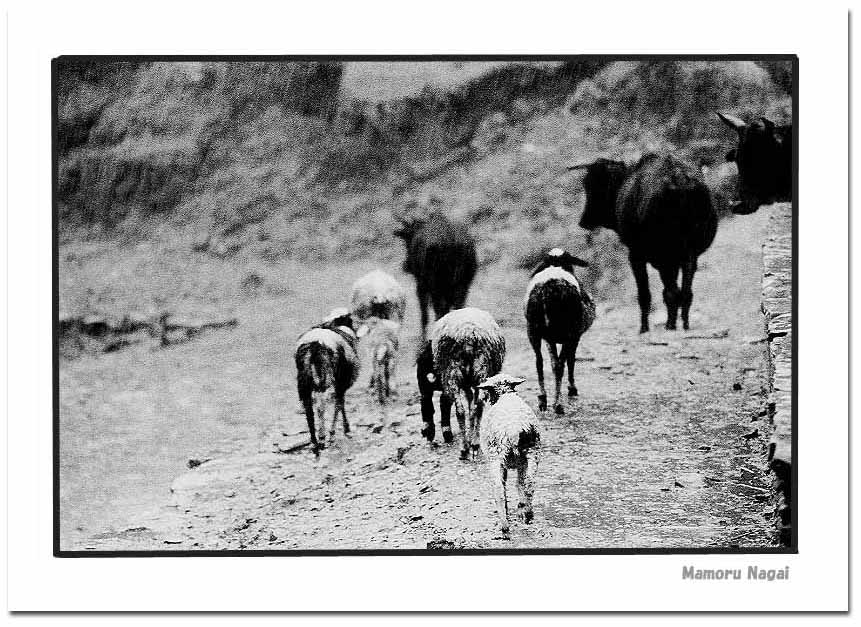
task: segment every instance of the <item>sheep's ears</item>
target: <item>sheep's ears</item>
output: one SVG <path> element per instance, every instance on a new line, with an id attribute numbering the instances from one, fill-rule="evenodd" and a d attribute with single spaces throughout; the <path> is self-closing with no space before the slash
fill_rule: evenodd
<path id="1" fill-rule="evenodd" d="M 509 377 L 507 381 L 507 383 L 514 387 L 518 386 L 526 381 L 526 379 L 518 377 Z"/>
<path id="2" fill-rule="evenodd" d="M 717 116 L 728 126 L 734 129 L 740 133 L 746 128 L 747 124 L 742 120 L 734 116 L 728 114 L 724 114 L 720 112 L 716 112 Z"/>
<path id="3" fill-rule="evenodd" d="M 728 162 L 735 162 L 736 160 L 736 149 L 734 148 L 727 152 L 725 156 L 725 160 Z"/>
<path id="4" fill-rule="evenodd" d="M 581 267 L 588 267 L 589 263 L 575 256 L 571 255 L 570 256 L 570 261 L 573 265 Z"/>
<path id="5" fill-rule="evenodd" d="M 361 338 L 365 336 L 369 333 L 370 329 L 370 328 L 367 324 L 363 324 L 357 329 L 356 334 L 357 338 Z"/>

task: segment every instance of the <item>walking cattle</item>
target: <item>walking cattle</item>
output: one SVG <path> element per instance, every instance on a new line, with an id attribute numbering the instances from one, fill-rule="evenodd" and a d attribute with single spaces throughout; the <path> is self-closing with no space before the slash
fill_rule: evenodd
<path id="1" fill-rule="evenodd" d="M 694 169 L 671 156 L 660 156 L 649 152 L 631 167 L 621 162 L 601 158 L 592 163 L 569 166 L 569 170 L 586 169 L 583 183 L 586 193 L 586 204 L 579 226 L 591 230 L 602 226 L 614 230 L 629 250 L 629 260 L 636 281 L 641 314 L 640 333 L 648 332 L 651 301 L 646 264 L 650 262 L 659 272 L 664 286 L 663 295 L 667 310 L 666 329 L 675 329 L 679 307 L 684 330 L 689 329 L 689 312 L 693 297 L 692 286 L 698 258 L 711 244 L 716 234 L 718 218 L 712 203 L 709 191 Z M 682 273 L 681 290 L 677 283 L 680 268 Z"/>
<path id="2" fill-rule="evenodd" d="M 439 212 L 433 212 L 426 217 L 401 220 L 401 226 L 393 234 L 403 239 L 406 245 L 406 257 L 403 267 L 404 271 L 415 276 L 417 294 L 420 306 L 422 339 L 426 338 L 426 329 L 428 322 L 428 304 L 432 304 L 437 320 L 451 310 L 464 307 L 468 291 L 477 270 L 476 244 L 464 225 L 452 223 Z"/>
<path id="3" fill-rule="evenodd" d="M 792 199 L 792 125 L 776 125 L 765 117 L 748 124 L 736 117 L 718 112 L 718 117 L 728 126 L 736 130 L 738 137 L 738 146 L 727 153 L 727 160 L 736 162 L 738 169 L 737 199 L 731 204 L 731 211 L 738 214 L 749 214 L 755 212 L 759 206 Z"/>

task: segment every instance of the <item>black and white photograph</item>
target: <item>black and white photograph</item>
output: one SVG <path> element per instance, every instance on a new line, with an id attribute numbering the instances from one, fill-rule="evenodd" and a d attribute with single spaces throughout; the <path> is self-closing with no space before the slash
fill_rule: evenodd
<path id="1" fill-rule="evenodd" d="M 56 288 L 56 547 L 58 556 L 110 552 L 531 552 L 672 550 L 790 552 L 798 545 L 793 525 L 794 185 L 797 59 L 791 55 L 733 58 L 576 56 L 552 58 L 141 58 L 61 56 L 53 60 Z"/>
<path id="2" fill-rule="evenodd" d="M 849 613 L 851 601 L 852 415 L 851 325 L 852 207 L 852 14 L 842 7 L 767 2 L 567 4 L 544 0 L 513 6 L 443 0 L 430 4 L 393 2 L 200 5 L 157 0 L 141 5 L 82 0 L 49 8 L 10 0 L 0 54 L 0 200 L 8 207 L 0 224 L 0 328 L 5 329 L 0 387 L 6 411 L 4 489 L 7 612 L 18 615 L 159 613 L 151 620 L 234 620 L 233 614 L 323 614 L 323 622 L 400 620 L 403 614 L 445 613 L 448 620 L 521 620 L 517 614 L 611 613 L 611 623 L 729 612 L 734 624 L 761 624 L 767 613 Z"/>

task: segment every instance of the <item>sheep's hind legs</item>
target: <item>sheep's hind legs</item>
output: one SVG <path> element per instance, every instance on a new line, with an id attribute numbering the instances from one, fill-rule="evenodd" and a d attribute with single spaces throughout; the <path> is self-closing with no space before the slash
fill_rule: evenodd
<path id="1" fill-rule="evenodd" d="M 507 505 L 506 483 L 507 481 L 507 469 L 504 465 L 500 464 L 494 472 L 494 477 L 497 506 L 500 523 L 500 528 L 503 534 L 507 535 L 509 532 L 509 523 Z"/>
<path id="2" fill-rule="evenodd" d="M 469 404 L 467 400 L 466 393 L 462 390 L 458 390 L 454 399 L 454 404 L 459 428 L 460 428 L 462 442 L 460 456 L 461 460 L 469 460 L 469 433 L 466 427 L 466 417 L 469 412 Z"/>
<path id="3" fill-rule="evenodd" d="M 522 521 L 528 524 L 532 521 L 534 516 L 533 509 L 533 498 L 535 486 L 535 475 L 537 468 L 537 459 L 533 456 L 527 456 L 518 466 L 518 487 L 520 495 L 520 501 L 518 505 L 518 514 Z"/>
<path id="4" fill-rule="evenodd" d="M 556 345 L 548 341 L 548 348 L 550 353 L 555 382 L 555 392 L 554 409 L 555 413 L 560 415 L 565 413 L 565 408 L 560 399 L 561 395 L 561 384 L 564 371 L 564 352 L 564 347 L 562 356 L 557 353 Z"/>
<path id="5" fill-rule="evenodd" d="M 543 359 L 542 353 L 541 338 L 530 335 L 529 340 L 535 354 L 536 369 L 538 380 L 539 389 L 538 400 L 538 405 L 539 411 L 546 411 L 547 407 L 547 396 L 544 384 Z"/>

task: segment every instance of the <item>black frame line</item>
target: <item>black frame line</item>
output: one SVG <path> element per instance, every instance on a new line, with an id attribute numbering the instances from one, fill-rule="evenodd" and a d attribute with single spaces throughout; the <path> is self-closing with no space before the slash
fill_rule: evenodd
<path id="1" fill-rule="evenodd" d="M 739 555 L 798 554 L 798 464 L 797 455 L 798 419 L 797 410 L 798 388 L 798 248 L 799 132 L 798 128 L 799 86 L 799 60 L 796 54 L 781 53 L 777 54 L 549 54 L 451 54 L 429 55 L 392 54 L 286 55 L 62 55 L 51 60 L 52 242 L 52 384 L 53 400 L 52 445 L 53 479 L 53 556 L 61 558 L 180 557 L 258 557 L 349 556 L 400 555 L 404 556 L 525 555 Z M 58 62 L 91 60 L 180 62 L 185 61 L 219 61 L 223 62 L 280 61 L 448 61 L 467 62 L 490 61 L 564 61 L 595 59 L 618 61 L 672 60 L 685 61 L 742 61 L 761 60 L 788 61 L 792 62 L 793 186 L 792 213 L 792 350 L 791 435 L 792 457 L 791 516 L 792 532 L 790 545 L 783 547 L 666 547 L 620 548 L 460 549 L 450 550 L 416 549 L 246 550 L 61 550 L 60 544 L 59 345 L 59 258 L 57 197 L 58 193 L 58 109 L 57 92 Z"/>

